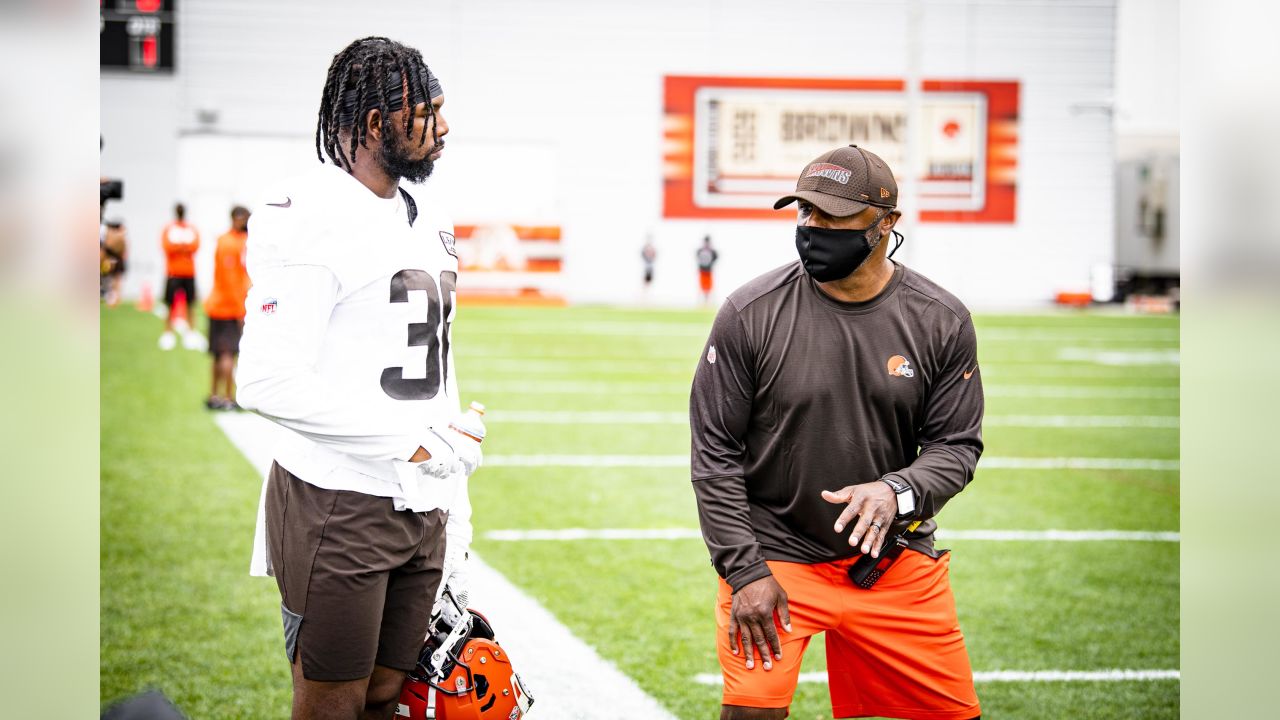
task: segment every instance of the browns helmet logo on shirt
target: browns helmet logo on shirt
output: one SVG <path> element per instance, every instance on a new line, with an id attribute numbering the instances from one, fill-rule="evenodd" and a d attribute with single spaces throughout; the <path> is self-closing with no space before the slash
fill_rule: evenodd
<path id="1" fill-rule="evenodd" d="M 914 377 L 914 369 L 911 367 L 908 359 L 901 355 L 894 355 L 888 360 L 887 365 L 888 372 L 891 376 L 910 377 Z"/>

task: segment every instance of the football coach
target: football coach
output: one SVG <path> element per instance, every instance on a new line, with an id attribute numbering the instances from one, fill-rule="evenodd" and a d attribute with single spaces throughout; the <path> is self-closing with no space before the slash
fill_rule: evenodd
<path id="1" fill-rule="evenodd" d="M 853 145 L 826 152 L 802 169 L 794 192 L 776 201 L 775 209 L 797 202 L 795 241 L 799 260 L 755 278 L 728 297 L 717 316 L 696 371 L 691 393 L 692 477 L 703 535 L 719 578 L 717 651 L 724 679 L 721 720 L 786 718 L 802 660 L 812 635 L 825 631 L 830 695 L 834 717 L 878 716 L 935 720 L 968 720 L 981 715 L 949 580 L 947 551 L 934 549 L 935 514 L 971 480 L 983 447 L 981 431 L 984 404 L 973 323 L 965 306 L 940 286 L 890 258 L 891 235 L 899 243 L 896 181 L 888 165 L 874 153 Z"/>

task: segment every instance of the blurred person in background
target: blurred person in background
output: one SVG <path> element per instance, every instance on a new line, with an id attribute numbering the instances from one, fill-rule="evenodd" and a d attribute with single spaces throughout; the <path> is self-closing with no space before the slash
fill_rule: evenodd
<path id="1" fill-rule="evenodd" d="M 702 244 L 696 253 L 696 257 L 699 273 L 699 283 L 703 304 L 709 303 L 713 289 L 713 268 L 718 259 L 718 252 L 713 248 L 710 234 L 704 236 Z"/>
<path id="2" fill-rule="evenodd" d="M 100 242 L 101 285 L 102 298 L 110 308 L 119 304 L 121 278 L 126 269 L 127 243 L 126 230 L 123 221 L 116 219 L 105 221 Z"/>
<path id="3" fill-rule="evenodd" d="M 981 430 L 984 402 L 971 315 L 958 298 L 888 256 L 899 214 L 894 174 L 876 154 L 850 145 L 824 154 L 803 168 L 795 192 L 778 200 L 775 209 L 798 202 L 795 242 L 801 260 L 770 271 L 739 288 L 722 304 L 696 372 L 691 394 L 692 476 L 703 536 L 719 576 L 717 645 L 723 678 L 722 719 L 786 718 L 804 654 L 812 635 L 825 631 L 830 697 L 835 718 L 872 716 L 965 720 L 981 715 L 949 580 L 949 554 L 934 548 L 935 514 L 970 482 L 983 447 Z M 873 587 L 854 585 L 859 557 L 869 555 L 883 574 Z"/>
<path id="4" fill-rule="evenodd" d="M 175 330 L 184 334 L 184 344 L 190 345 L 188 338 L 191 307 L 195 301 L 195 255 L 199 248 L 200 240 L 198 230 L 185 220 L 185 206 L 179 202 L 174 208 L 174 220 L 165 226 L 162 232 L 161 242 L 166 258 L 166 277 L 164 299 L 167 309 L 165 329 L 159 340 L 159 347 L 163 350 L 172 350 L 176 344 Z M 186 317 L 176 310 L 179 305 L 186 311 Z"/>
<path id="5" fill-rule="evenodd" d="M 235 206 L 231 211 L 231 229 L 218 238 L 215 251 L 213 285 L 204 305 L 209 324 L 208 337 L 210 354 L 213 358 L 211 392 L 206 401 L 206 408 L 220 410 L 237 410 L 233 375 L 246 312 L 245 303 L 250 284 L 245 264 L 247 229 L 250 213 L 245 207 Z"/>
<path id="6" fill-rule="evenodd" d="M 643 264 L 643 275 L 644 289 L 647 294 L 652 285 L 657 252 L 651 234 L 647 236 L 641 252 L 641 256 Z"/>
<path id="7" fill-rule="evenodd" d="M 471 532 L 466 479 L 481 463 L 479 444 L 448 428 L 460 413 L 451 335 L 459 266 L 452 221 L 425 186 L 408 190 L 400 181 L 421 183 L 430 176 L 450 130 L 442 114 L 443 90 L 417 50 L 379 36 L 353 41 L 332 59 L 323 90 L 316 133 L 316 155 L 331 162 L 279 186 L 275 197 L 254 211 L 248 243 L 248 269 L 252 282 L 237 374 L 239 404 L 291 430 L 275 449 L 273 466 L 266 480 L 251 574 L 274 574 L 281 596 L 285 656 L 292 668 L 293 718 L 392 718 L 407 674 L 420 658 L 435 598 L 444 582 L 457 598 Z"/>

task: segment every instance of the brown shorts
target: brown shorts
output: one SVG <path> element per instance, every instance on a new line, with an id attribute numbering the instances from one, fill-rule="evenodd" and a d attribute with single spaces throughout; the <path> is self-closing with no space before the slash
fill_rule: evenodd
<path id="1" fill-rule="evenodd" d="M 281 594 L 286 654 L 291 664 L 299 656 L 304 678 L 319 681 L 350 681 L 370 676 L 375 664 L 407 672 L 415 666 L 425 638 L 435 593 L 442 576 L 447 514 L 441 510 L 419 513 L 393 510 L 392 499 L 348 491 L 325 490 L 303 481 L 275 463 L 269 476 L 266 512 L 267 548 Z"/>
<path id="2" fill-rule="evenodd" d="M 237 355 L 242 334 L 243 321 L 234 319 L 222 319 L 210 318 L 208 322 L 209 328 L 208 338 L 209 344 L 209 353 L 214 356 L 225 354 Z"/>

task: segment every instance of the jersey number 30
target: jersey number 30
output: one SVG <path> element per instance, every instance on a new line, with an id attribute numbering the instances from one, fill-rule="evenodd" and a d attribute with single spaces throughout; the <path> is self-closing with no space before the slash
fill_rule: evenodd
<path id="1" fill-rule="evenodd" d="M 456 289 L 457 273 L 450 271 L 441 272 L 439 288 L 431 275 L 422 270 L 406 269 L 398 272 L 392 277 L 390 285 L 390 303 L 406 303 L 411 291 L 424 291 L 428 299 L 426 322 L 408 323 L 408 345 L 412 347 L 426 345 L 427 349 L 425 378 L 404 378 L 404 367 L 387 367 L 381 373 L 381 387 L 387 395 L 398 400 L 423 400 L 435 397 L 447 379 L 451 320 Z"/>

